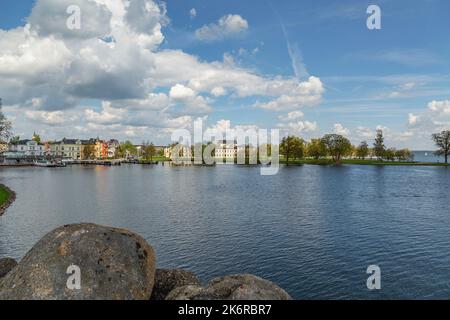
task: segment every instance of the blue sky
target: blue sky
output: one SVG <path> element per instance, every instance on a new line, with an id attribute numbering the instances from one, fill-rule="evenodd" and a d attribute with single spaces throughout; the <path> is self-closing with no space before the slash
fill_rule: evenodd
<path id="1" fill-rule="evenodd" d="M 51 61 L 41 62 L 45 57 L 36 53 L 36 60 L 45 66 L 25 75 L 21 71 L 0 72 L 0 95 L 5 96 L 5 111 L 15 122 L 16 133 L 29 136 L 35 129 L 51 140 L 59 135 L 100 136 L 135 140 L 150 139 L 160 143 L 168 142 L 170 130 L 179 126 L 188 126 L 188 118 L 204 117 L 207 126 L 257 126 L 261 128 L 279 128 L 309 139 L 332 131 L 347 135 L 352 141 L 371 140 L 377 127 L 384 129 L 388 145 L 421 149 L 433 147 L 429 137 L 433 131 L 450 128 L 450 46 L 448 40 L 450 2 L 443 0 L 411 1 L 369 1 L 353 0 L 337 1 L 204 0 L 159 2 L 158 17 L 146 15 L 142 18 L 155 19 L 149 28 L 159 23 L 161 30 L 139 30 L 140 34 L 158 36 L 149 50 L 154 55 L 143 58 L 141 68 L 159 69 L 158 62 L 165 73 L 145 74 L 135 81 L 149 83 L 146 93 L 161 94 L 161 100 L 167 99 L 159 109 L 132 89 L 119 98 L 101 87 L 117 74 L 107 74 L 97 82 L 86 80 L 85 74 L 98 74 L 89 59 L 80 60 L 82 49 L 93 44 L 86 35 L 75 39 L 69 34 L 54 29 L 44 22 L 43 10 L 32 12 L 35 3 L 58 18 L 66 18 L 65 12 L 60 13 L 50 0 L 1 2 L 0 27 L 4 41 L 14 42 L 14 31 L 28 23 L 38 31 L 35 37 L 41 41 L 51 38 L 62 54 L 54 58 L 66 67 L 58 58 L 64 59 L 84 70 L 82 74 L 74 76 L 77 84 L 86 81 L 81 88 L 71 88 L 69 83 L 60 84 L 71 76 L 67 74 L 63 80 L 50 78 L 52 92 L 58 92 L 57 98 L 49 97 L 49 92 L 35 86 L 43 70 L 53 67 Z M 246 83 L 227 84 L 234 81 L 226 70 L 244 72 L 242 79 L 247 75 L 256 75 L 263 86 L 272 84 L 275 79 L 281 79 L 283 85 L 311 85 L 309 76 L 319 79 L 322 88 L 306 94 L 281 90 L 274 94 L 260 91 L 260 87 L 249 89 L 250 93 L 242 94 L 238 89 L 246 87 Z M 225 89 L 223 93 L 215 95 L 205 82 L 197 84 L 195 69 L 191 77 L 165 77 L 171 68 L 183 70 L 192 57 L 201 63 L 203 75 L 198 77 L 204 82 L 212 72 L 226 84 L 214 77 L 218 88 Z M 369 30 L 366 26 L 367 8 L 371 3 L 381 7 L 382 30 Z M 122 66 L 117 47 L 106 55 L 113 67 L 118 63 L 126 83 L 128 73 L 132 76 L 139 70 Z M 88 20 L 115 8 L 108 7 L 108 0 L 94 0 L 108 8 L 99 13 L 83 7 L 89 0 L 79 1 L 83 18 Z M 23 49 L 17 53 L 0 48 L 0 60 L 34 54 Z M 13 87 L 12 77 L 20 84 L 22 97 L 7 97 Z M 290 103 L 268 107 L 268 103 L 287 95 Z M 130 99 L 139 100 L 141 109 L 130 107 Z M 137 26 L 128 25 L 137 35 L 129 41 L 138 41 Z M 105 94 L 93 95 L 87 86 L 97 89 Z M 60 47 L 78 52 L 72 56 Z M 203 27 L 208 40 L 198 33 Z M 152 1 L 134 0 L 141 5 Z M 231 18 L 221 25 L 220 18 Z M 113 28 L 108 34 L 121 33 Z M 175 89 L 182 89 L 181 95 L 176 95 Z M 151 111 L 142 110 L 149 103 Z M 117 46 L 121 44 L 116 35 Z"/>

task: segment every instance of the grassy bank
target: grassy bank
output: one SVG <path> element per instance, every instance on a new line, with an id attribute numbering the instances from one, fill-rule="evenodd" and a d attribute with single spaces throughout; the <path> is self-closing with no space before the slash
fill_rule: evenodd
<path id="1" fill-rule="evenodd" d="M 356 159 L 343 159 L 339 164 L 354 165 L 365 165 L 388 166 L 450 166 L 450 164 L 438 163 L 414 162 L 389 161 L 368 160 Z M 321 159 L 317 160 L 313 159 L 304 159 L 300 160 L 289 160 L 289 164 L 296 165 L 306 164 L 315 165 L 333 165 L 337 164 L 330 159 Z M 286 163 L 286 159 L 280 158 L 280 163 Z"/>
<path id="2" fill-rule="evenodd" d="M 10 194 L 6 188 L 0 185 L 0 207 L 7 202 L 10 198 Z"/>

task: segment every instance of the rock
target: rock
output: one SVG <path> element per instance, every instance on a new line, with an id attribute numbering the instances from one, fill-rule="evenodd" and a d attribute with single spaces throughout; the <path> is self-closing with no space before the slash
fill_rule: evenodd
<path id="1" fill-rule="evenodd" d="M 269 281 L 250 274 L 243 274 L 241 275 L 232 275 L 214 279 L 204 288 L 197 286 L 185 286 L 180 288 L 176 288 L 167 295 L 166 300 L 292 300 L 288 293 L 273 283 Z"/>
<path id="2" fill-rule="evenodd" d="M 11 258 L 2 258 L 4 259 L 0 259 L 0 278 L 2 278 L 8 274 L 17 264 L 16 260 L 15 260 Z"/>
<path id="3" fill-rule="evenodd" d="M 150 299 L 154 283 L 155 269 L 155 256 L 153 248 L 141 237 L 124 229 L 118 229 L 91 224 L 75 224 L 58 228 L 44 236 L 25 256 L 15 268 L 0 280 L 0 299 L 26 300 L 30 299 L 37 300 L 47 299 L 66 300 L 85 300 L 102 299 L 109 300 Z M 67 275 L 68 267 L 73 265 L 78 266 L 80 271 L 80 289 L 73 288 L 73 284 L 77 284 L 76 277 L 76 267 Z"/>
<path id="4" fill-rule="evenodd" d="M 155 275 L 155 282 L 152 294 L 151 300 L 164 300 L 169 292 L 176 288 L 185 286 L 190 285 L 196 285 L 200 286 L 200 282 L 193 272 L 180 269 L 157 269 Z"/>

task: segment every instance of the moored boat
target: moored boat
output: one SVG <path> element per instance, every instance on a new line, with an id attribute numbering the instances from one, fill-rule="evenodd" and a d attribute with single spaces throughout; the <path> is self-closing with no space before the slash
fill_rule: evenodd
<path id="1" fill-rule="evenodd" d="M 66 164 L 55 162 L 57 161 L 45 160 L 35 160 L 34 163 L 35 166 L 44 167 L 64 167 L 65 165 Z"/>

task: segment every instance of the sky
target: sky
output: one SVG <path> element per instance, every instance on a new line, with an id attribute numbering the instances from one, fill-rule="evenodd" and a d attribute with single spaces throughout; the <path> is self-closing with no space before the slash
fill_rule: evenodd
<path id="1" fill-rule="evenodd" d="M 448 40 L 450 3 L 446 0 L 405 1 L 401 0 L 344 0 L 340 1 L 310 0 L 177 0 L 168 2 L 151 0 L 23 0 L 19 1 L 2 1 L 0 5 L 0 96 L 3 100 L 3 111 L 13 122 L 14 133 L 28 139 L 35 131 L 45 140 L 99 137 L 104 139 L 115 138 L 139 143 L 147 140 L 159 144 L 168 144 L 174 129 L 192 129 L 193 121 L 202 118 L 205 128 L 224 130 L 228 128 L 248 128 L 281 129 L 283 134 L 296 134 L 307 140 L 330 132 L 347 136 L 355 144 L 365 140 L 371 144 L 377 129 L 383 129 L 387 146 L 417 150 L 433 148 L 431 133 L 450 128 L 450 44 Z M 370 15 L 367 11 L 368 5 L 378 5 L 381 13 L 381 29 L 369 29 L 366 22 Z M 71 5 L 80 8 L 79 28 L 73 24 L 74 11 L 66 12 Z"/>

